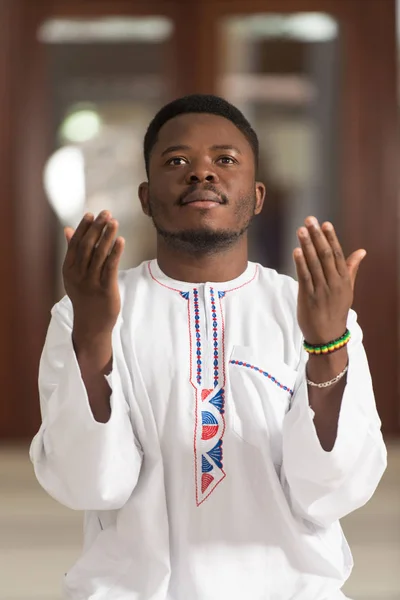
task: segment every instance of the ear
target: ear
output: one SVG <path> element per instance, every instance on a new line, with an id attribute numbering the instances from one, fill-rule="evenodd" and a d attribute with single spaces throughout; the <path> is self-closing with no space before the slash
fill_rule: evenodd
<path id="1" fill-rule="evenodd" d="M 138 192 L 138 194 L 144 214 L 148 216 L 151 216 L 151 210 L 149 200 L 149 186 L 148 182 L 144 182 L 139 185 Z"/>
<path id="2" fill-rule="evenodd" d="M 260 182 L 256 182 L 255 188 L 256 196 L 256 202 L 254 214 L 256 215 L 260 214 L 263 208 L 264 203 L 266 195 L 266 189 L 264 184 Z"/>

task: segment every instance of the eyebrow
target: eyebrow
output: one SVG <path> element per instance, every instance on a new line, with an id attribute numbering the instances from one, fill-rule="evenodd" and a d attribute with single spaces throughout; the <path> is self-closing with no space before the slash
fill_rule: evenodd
<path id="1" fill-rule="evenodd" d="M 182 145 L 174 145 L 167 148 L 162 152 L 161 156 L 174 152 L 185 150 L 189 150 L 193 149 L 189 146 L 180 144 Z M 210 147 L 210 150 L 219 150 L 234 151 L 239 154 L 242 154 L 241 150 L 235 146 L 223 144 L 221 145 L 214 145 Z"/>
<path id="2" fill-rule="evenodd" d="M 170 146 L 163 151 L 161 155 L 162 156 L 163 156 L 172 152 L 175 152 L 185 150 L 190 150 L 191 148 L 190 146 L 184 145 L 172 145 L 174 146 Z"/>
<path id="3" fill-rule="evenodd" d="M 214 145 L 209 149 L 214 150 L 221 150 L 234 151 L 239 154 L 243 154 L 242 153 L 238 147 L 228 144 L 229 145 L 224 144 L 222 145 Z"/>

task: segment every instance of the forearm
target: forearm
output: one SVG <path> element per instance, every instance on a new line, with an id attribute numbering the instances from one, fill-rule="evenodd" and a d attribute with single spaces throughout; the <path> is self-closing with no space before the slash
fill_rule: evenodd
<path id="1" fill-rule="evenodd" d="M 72 337 L 75 352 L 81 373 L 82 378 L 87 392 L 90 406 L 95 420 L 101 423 L 106 423 L 110 419 L 111 413 L 110 399 L 111 395 L 111 390 L 105 376 L 111 372 L 112 366 L 112 348 L 111 333 L 100 335 L 96 338 L 86 336 L 83 330 L 78 326 L 74 326 Z"/>
<path id="2" fill-rule="evenodd" d="M 328 357 L 317 356 L 311 359 L 299 375 L 291 407 L 285 418 L 283 430 L 283 471 L 291 493 L 293 510 L 316 523 L 325 526 L 342 517 L 363 505 L 372 495 L 386 466 L 386 453 L 380 429 L 380 420 L 376 409 L 370 373 L 362 343 L 362 334 L 353 312 L 350 316 L 348 326 L 353 336 L 346 350 L 341 350 Z M 308 379 L 318 382 L 327 381 L 338 375 L 348 363 L 348 372 L 336 385 L 320 390 L 306 384 L 304 373 L 306 369 Z"/>
<path id="3" fill-rule="evenodd" d="M 142 456 L 140 445 L 135 437 L 130 418 L 128 393 L 120 372 L 115 363 L 108 379 L 110 388 L 103 396 L 97 394 L 96 398 L 110 399 L 104 403 L 110 417 L 105 424 L 94 416 L 81 370 L 86 368 L 79 365 L 72 343 L 72 310 L 65 298 L 54 310 L 40 364 L 39 385 L 42 419 L 41 428 L 32 443 L 30 453 L 38 481 L 51 496 L 70 508 L 78 510 L 112 510 L 120 508 L 132 493 L 140 471 Z M 101 374 L 101 380 L 106 378 Z"/>
<path id="4" fill-rule="evenodd" d="M 346 385 L 346 375 L 336 383 L 326 388 L 319 388 L 312 386 L 308 386 L 309 404 L 315 414 L 314 419 L 314 423 L 319 440 L 322 447 L 325 451 L 330 452 L 334 447 L 337 435 L 339 418 L 344 390 Z M 307 378 L 316 383 L 326 382 L 331 380 L 344 370 L 348 363 L 348 355 L 347 348 L 345 347 L 340 350 L 332 354 L 321 356 L 310 355 L 307 365 Z"/>

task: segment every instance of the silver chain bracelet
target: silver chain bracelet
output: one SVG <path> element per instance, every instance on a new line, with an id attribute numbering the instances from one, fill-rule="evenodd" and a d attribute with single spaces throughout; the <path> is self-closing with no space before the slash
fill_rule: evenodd
<path id="1" fill-rule="evenodd" d="M 312 386 L 313 387 L 320 388 L 320 389 L 329 387 L 333 385 L 343 378 L 346 373 L 347 373 L 348 369 L 348 364 L 343 371 L 335 377 L 329 381 L 321 383 L 316 383 L 311 381 L 307 378 L 306 380 L 308 385 Z"/>

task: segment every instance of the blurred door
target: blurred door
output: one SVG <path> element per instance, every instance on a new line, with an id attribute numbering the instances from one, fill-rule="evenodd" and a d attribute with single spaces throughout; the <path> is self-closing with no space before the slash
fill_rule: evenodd
<path id="1" fill-rule="evenodd" d="M 85 157 L 86 205 L 95 211 L 106 204 L 119 216 L 126 231 L 134 232 L 126 261 L 133 265 L 154 252 L 151 230 L 141 240 L 142 222 L 137 206 L 135 187 L 142 173 L 140 143 L 146 124 L 160 105 L 174 97 L 191 92 L 217 93 L 237 104 L 252 121 L 261 139 L 261 175 L 270 191 L 265 212 L 254 224 L 251 234 L 251 258 L 293 275 L 291 252 L 295 242 L 295 229 L 309 213 L 335 221 L 346 253 L 363 246 L 369 251 L 358 278 L 355 304 L 364 332 L 381 416 L 386 434 L 399 433 L 398 340 L 397 176 L 398 154 L 397 127 L 395 0 L 352 0 L 348 3 L 329 0 L 111 0 L 96 1 L 58 0 L 42 4 L 40 16 L 27 2 L 16 0 L 30 14 L 31 40 L 30 56 L 25 50 L 25 66 L 31 61 L 42 76 L 39 87 L 31 75 L 24 87 L 27 99 L 32 91 L 35 110 L 25 116 L 25 134 L 35 148 L 29 125 L 47 140 L 33 162 L 39 169 L 57 149 L 66 161 L 65 147 L 74 146 Z M 26 154 L 21 157 L 18 173 L 31 173 L 28 197 L 13 191 L 17 205 L 32 209 L 36 201 L 43 219 L 51 224 L 51 233 L 43 240 L 43 226 L 31 230 L 25 252 L 18 255 L 16 274 L 25 292 L 14 307 L 14 322 L 24 324 L 25 335 L 35 332 L 35 342 L 22 350 L 7 322 L 5 348 L 12 342 L 12 357 L 6 361 L 14 376 L 3 370 L 7 385 L 0 418 L 1 436 L 31 435 L 38 424 L 35 373 L 51 302 L 60 295 L 59 265 L 64 250 L 59 219 L 54 219 Z M 36 245 L 35 257 L 46 264 L 49 243 L 56 258 L 50 275 L 44 266 L 39 269 L 45 290 L 35 303 L 36 330 L 25 298 L 35 291 L 29 272 L 29 249 Z M 97 134 L 80 141 L 73 137 L 79 119 Z M 28 377 L 23 385 L 14 383 L 22 363 L 27 365 Z M 22 29 L 22 13 L 13 12 L 14 25 Z M 25 419 L 21 420 L 14 409 L 17 397 Z M 22 78 L 22 66 L 10 75 Z M 32 40 L 33 22 L 40 39 Z M 16 45 L 19 38 L 0 42 Z M 47 111 L 40 110 L 41 103 L 46 99 Z M 79 189 L 74 192 L 79 207 Z M 6 157 L 1 165 L 5 173 Z"/>
<path id="2" fill-rule="evenodd" d="M 4 209 L 3 233 L 1 237 L 0 270 L 3 280 L 0 297 L 1 338 L 0 377 L 2 384 L 0 399 L 0 440 L 30 438 L 40 425 L 37 385 L 38 365 L 52 306 L 62 296 L 61 267 L 64 254 L 63 225 L 76 223 L 83 211 L 109 207 L 121 223 L 122 235 L 129 231 L 125 266 L 134 264 L 154 254 L 154 235 L 152 229 L 139 210 L 136 189 L 143 176 L 141 145 L 145 128 L 155 111 L 172 96 L 177 76 L 174 46 L 174 23 L 171 2 L 147 0 L 128 2 L 121 0 L 74 2 L 16 0 L 0 2 L 0 48 L 1 64 L 0 81 L 3 134 L 0 138 L 1 205 Z"/>
<path id="3" fill-rule="evenodd" d="M 254 258 L 292 274 L 291 252 L 295 243 L 295 229 L 310 212 L 322 219 L 332 219 L 338 228 L 346 254 L 360 247 L 367 248 L 368 255 L 360 270 L 354 305 L 363 329 L 375 387 L 379 411 L 387 434 L 399 433 L 399 423 L 398 256 L 398 136 L 396 10 L 395 1 L 357 0 L 342 2 L 331 0 L 216 0 L 211 11 L 209 2 L 200 3 L 198 20 L 209 39 L 201 47 L 202 54 L 199 81 L 204 91 L 212 89 L 238 104 L 251 119 L 260 134 L 261 148 L 261 172 L 271 193 L 264 214 L 255 224 L 252 234 L 252 253 Z"/>
<path id="4" fill-rule="evenodd" d="M 47 56 L 51 127 L 53 148 L 46 164 L 44 179 L 46 192 L 61 225 L 76 226 L 85 211 L 97 214 L 106 207 L 120 223 L 119 233 L 126 238 L 126 246 L 120 268 L 128 268 L 154 256 L 155 252 L 155 234 L 151 221 L 143 215 L 137 195 L 138 185 L 146 178 L 142 154 L 142 142 L 147 125 L 155 113 L 171 96 L 170 71 L 174 25 L 172 17 L 151 15 L 141 15 L 68 17 L 47 19 L 41 26 L 38 34 Z M 60 226 L 59 235 L 57 299 L 64 293 L 61 283 L 61 266 L 65 252 L 65 243 Z"/>

